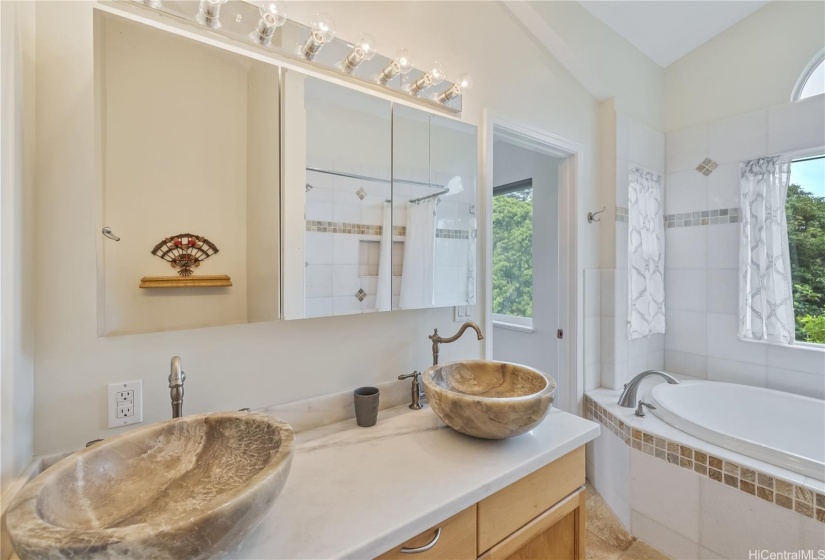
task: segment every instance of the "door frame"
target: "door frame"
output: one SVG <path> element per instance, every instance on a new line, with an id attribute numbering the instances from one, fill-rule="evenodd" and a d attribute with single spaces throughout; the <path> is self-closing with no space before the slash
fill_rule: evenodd
<path id="1" fill-rule="evenodd" d="M 578 342 L 583 340 L 583 306 L 582 273 L 577 263 L 582 262 L 578 231 L 579 221 L 577 186 L 583 174 L 584 148 L 582 144 L 533 126 L 513 120 L 485 109 L 483 116 L 482 179 L 485 222 L 484 233 L 484 301 L 485 331 L 490 334 L 485 338 L 485 358 L 491 360 L 493 355 L 492 272 L 493 230 L 492 202 L 493 194 L 493 162 L 494 140 L 503 137 L 512 143 L 562 159 L 559 166 L 559 203 L 558 207 L 559 237 L 559 327 L 565 332 L 559 347 L 559 372 L 566 372 L 567 389 L 562 382 L 555 398 L 559 407 L 580 415 L 583 392 L 583 347 Z"/>

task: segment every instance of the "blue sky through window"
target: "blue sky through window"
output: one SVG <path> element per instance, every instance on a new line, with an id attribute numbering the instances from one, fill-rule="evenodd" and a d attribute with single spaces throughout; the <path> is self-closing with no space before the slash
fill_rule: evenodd
<path id="1" fill-rule="evenodd" d="M 792 162 L 791 171 L 790 183 L 799 185 L 805 190 L 816 196 L 825 197 L 825 156 L 818 158 Z"/>

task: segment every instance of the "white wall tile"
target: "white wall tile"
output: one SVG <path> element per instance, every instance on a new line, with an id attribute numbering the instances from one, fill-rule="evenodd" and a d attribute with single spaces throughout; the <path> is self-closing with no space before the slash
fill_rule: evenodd
<path id="1" fill-rule="evenodd" d="M 657 351 L 650 352 L 647 356 L 647 360 L 646 369 L 650 370 L 651 369 L 662 370 L 665 366 L 664 354 L 664 350 L 655 350 Z"/>
<path id="2" fill-rule="evenodd" d="M 707 273 L 704 269 L 682 269 L 677 271 L 673 270 L 665 274 L 665 287 L 666 309 L 671 310 L 703 311 L 707 310 Z"/>
<path id="3" fill-rule="evenodd" d="M 665 263 L 667 269 L 699 269 L 707 267 L 708 247 L 708 227 L 695 227 L 671 228 L 666 229 L 666 242 Z"/>
<path id="4" fill-rule="evenodd" d="M 699 543 L 699 475 L 694 472 L 669 463 L 637 450 L 631 450 L 631 509 L 659 522 L 668 528 L 691 541 Z"/>
<path id="5" fill-rule="evenodd" d="M 331 296 L 332 290 L 332 265 L 310 265 L 305 268 L 305 298 L 327 297 Z"/>
<path id="6" fill-rule="evenodd" d="M 709 209 L 707 204 L 708 186 L 708 178 L 693 169 L 683 172 L 667 174 L 665 182 L 666 201 L 665 199 L 666 214 L 682 213 Z"/>
<path id="7" fill-rule="evenodd" d="M 352 295 L 347 296 L 333 297 L 333 315 L 357 314 L 361 313 L 361 302 Z"/>
<path id="8" fill-rule="evenodd" d="M 617 270 L 627 270 L 628 266 L 628 223 L 616 221 L 614 226 L 615 230 L 615 265 Z"/>
<path id="9" fill-rule="evenodd" d="M 354 264 L 343 265 L 337 264 L 333 266 L 332 296 L 348 296 L 353 297 L 361 287 L 361 280 L 358 273 L 358 265 Z"/>
<path id="10" fill-rule="evenodd" d="M 695 169 L 698 164 L 708 156 L 708 128 L 706 124 L 697 127 L 670 133 L 666 137 L 666 167 L 668 173 L 675 173 Z"/>
<path id="11" fill-rule="evenodd" d="M 819 95 L 797 102 L 778 106 L 768 109 L 768 151 L 770 155 L 825 146 L 825 95 Z"/>
<path id="12" fill-rule="evenodd" d="M 738 559 L 746 559 L 750 550 L 788 551 L 799 550 L 801 542 L 801 516 L 795 512 L 789 511 L 702 476 L 700 484 L 700 545 L 725 558 Z"/>
<path id="13" fill-rule="evenodd" d="M 627 374 L 625 378 L 620 381 L 620 386 L 622 386 L 628 381 L 637 375 L 649 369 L 648 364 L 648 357 L 646 353 L 645 355 L 636 357 L 628 358 L 627 365 Z"/>
<path id="14" fill-rule="evenodd" d="M 601 387 L 601 363 L 589 363 L 585 362 L 584 369 L 584 376 L 585 386 L 584 390 L 587 391 Z"/>
<path id="15" fill-rule="evenodd" d="M 332 299 L 331 297 L 307 297 L 305 300 L 305 313 L 307 318 L 331 316 L 333 314 Z"/>
<path id="16" fill-rule="evenodd" d="M 601 317 L 584 317 L 584 364 L 590 364 L 601 363 L 601 341 L 600 337 L 601 325 Z"/>
<path id="17" fill-rule="evenodd" d="M 709 269 L 707 272 L 707 311 L 717 313 L 738 314 L 738 298 L 739 276 L 738 270 L 732 269 Z"/>
<path id="18" fill-rule="evenodd" d="M 628 365 L 627 361 L 612 363 L 603 361 L 601 365 L 601 386 L 613 390 L 621 390 L 624 384 L 628 379 Z"/>
<path id="19" fill-rule="evenodd" d="M 821 373 L 809 373 L 776 367 L 768 366 L 767 371 L 767 388 L 808 396 L 820 399 L 825 399 L 825 374 Z"/>
<path id="20" fill-rule="evenodd" d="M 593 477 L 589 480 L 611 508 L 628 528 L 630 527 L 630 448 L 614 434 L 603 428 L 600 435 L 593 442 L 588 460 L 592 460 L 593 467 L 592 471 Z"/>
<path id="21" fill-rule="evenodd" d="M 332 238 L 333 234 L 322 232 L 306 232 L 306 251 L 305 258 L 307 263 L 311 265 L 316 264 L 332 264 L 333 260 L 333 245 Z"/>
<path id="22" fill-rule="evenodd" d="M 766 364 L 766 357 L 767 345 L 758 343 L 739 340 L 738 335 L 738 315 L 728 314 L 708 313 L 706 330 L 707 338 L 707 356 L 758 364 Z"/>
<path id="23" fill-rule="evenodd" d="M 808 518 L 801 518 L 801 530 L 802 544 L 801 548 L 804 550 L 825 550 L 825 528 L 822 523 L 816 520 Z"/>
<path id="24" fill-rule="evenodd" d="M 601 315 L 601 270 L 589 269 L 584 271 L 584 313 L 585 317 L 595 317 Z"/>
<path id="25" fill-rule="evenodd" d="M 632 164 L 636 164 L 661 174 L 664 174 L 664 135 L 639 122 L 634 119 L 630 119 L 629 162 Z"/>
<path id="26" fill-rule="evenodd" d="M 602 317 L 600 333 L 602 362 L 609 363 L 617 363 L 626 361 L 628 358 L 628 344 L 625 336 L 626 330 L 626 322 L 616 317 Z"/>
<path id="27" fill-rule="evenodd" d="M 737 361 L 714 357 L 707 357 L 707 379 L 714 381 L 734 383 L 760 387 L 766 387 L 767 383 L 767 370 L 765 364 L 757 364 Z"/>
<path id="28" fill-rule="evenodd" d="M 707 374 L 707 357 L 704 355 L 689 353 L 665 348 L 665 362 L 664 366 L 666 371 L 688 375 L 699 378 L 706 378 Z M 666 336 L 666 345 L 667 343 L 667 335 Z"/>
<path id="29" fill-rule="evenodd" d="M 667 327 L 665 339 L 665 349 L 678 351 L 701 355 L 706 355 L 707 345 L 706 329 L 707 325 L 707 315 L 703 312 L 676 310 L 668 310 L 667 315 Z"/>
<path id="30" fill-rule="evenodd" d="M 686 229 L 702 229 L 707 230 L 707 267 L 713 269 L 738 269 L 739 249 L 739 236 L 741 225 L 740 223 L 730 223 L 726 224 L 720 224 L 703 227 L 685 228 Z"/>
<path id="31" fill-rule="evenodd" d="M 825 351 L 818 349 L 811 349 L 802 347 L 786 346 L 770 344 L 767 349 L 767 363 L 769 367 L 781 367 L 794 370 L 818 374 L 825 376 Z"/>
<path id="32" fill-rule="evenodd" d="M 601 312 L 603 316 L 612 316 L 621 318 L 624 321 L 627 315 L 627 269 L 615 270 L 602 270 L 601 283 Z"/>
<path id="33" fill-rule="evenodd" d="M 666 527 L 660 523 L 632 509 L 631 514 L 631 532 L 634 536 L 672 558 L 680 560 L 693 560 L 699 557 L 699 544 Z"/>
<path id="34" fill-rule="evenodd" d="M 333 235 L 333 264 L 359 264 L 360 250 L 360 240 L 358 235 L 350 234 L 337 233 Z"/>
<path id="35" fill-rule="evenodd" d="M 665 334 L 652 334 L 648 339 L 648 353 L 664 350 L 664 346 Z"/>
<path id="36" fill-rule="evenodd" d="M 708 125 L 708 157 L 720 164 L 735 163 L 768 155 L 767 138 L 767 110 L 763 109 L 731 118 L 713 122 Z"/>
<path id="37" fill-rule="evenodd" d="M 738 208 L 740 204 L 740 163 L 728 163 L 718 166 L 707 178 L 707 209 L 733 208 Z"/>

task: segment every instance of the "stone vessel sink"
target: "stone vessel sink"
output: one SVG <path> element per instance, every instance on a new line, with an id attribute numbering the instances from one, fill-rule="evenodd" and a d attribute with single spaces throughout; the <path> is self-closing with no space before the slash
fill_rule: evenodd
<path id="1" fill-rule="evenodd" d="M 188 416 L 143 427 L 103 441 L 67 457 L 35 478 L 17 495 L 7 512 L 6 523 L 13 544 L 21 560 L 74 558 L 93 559 L 113 558 L 198 559 L 220 556 L 251 532 L 276 500 L 289 474 L 295 433 L 289 425 L 269 415 L 241 412 L 229 412 Z"/>
<path id="2" fill-rule="evenodd" d="M 511 363 L 478 360 L 448 363 L 431 367 L 422 376 L 425 393 L 435 413 L 450 427 L 464 434 L 485 439 L 501 439 L 522 434 L 530 430 L 542 420 L 549 410 L 555 396 L 556 384 L 551 377 L 535 369 Z"/>

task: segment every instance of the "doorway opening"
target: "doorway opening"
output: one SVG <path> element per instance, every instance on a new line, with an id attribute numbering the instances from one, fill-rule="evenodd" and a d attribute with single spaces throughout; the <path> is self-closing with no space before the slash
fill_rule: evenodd
<path id="1" fill-rule="evenodd" d="M 547 133 L 488 115 L 486 128 L 486 196 L 488 212 L 487 243 L 487 331 L 490 335 L 487 350 L 488 359 L 518 363 L 538 369 L 550 375 L 557 383 L 555 406 L 568 411 L 576 411 L 580 400 L 576 348 L 577 301 L 575 267 L 575 238 L 571 229 L 575 214 L 567 210 L 574 201 L 579 149 L 577 145 Z"/>

